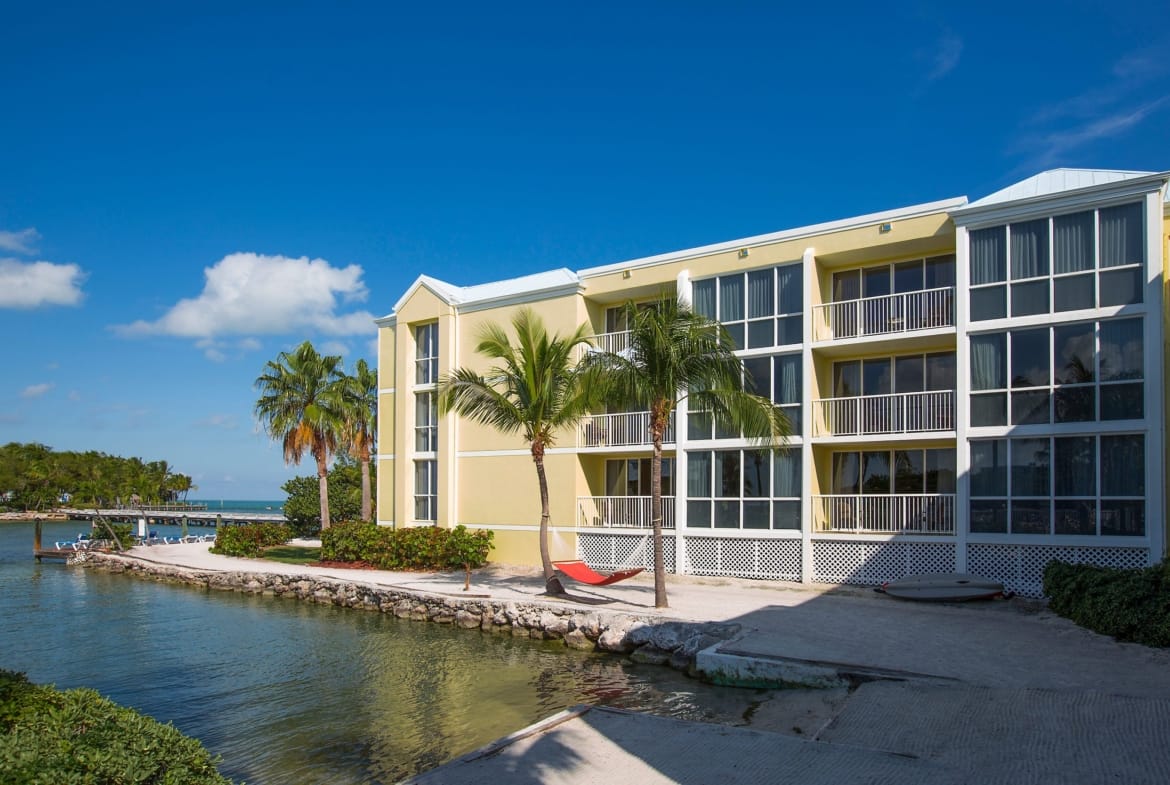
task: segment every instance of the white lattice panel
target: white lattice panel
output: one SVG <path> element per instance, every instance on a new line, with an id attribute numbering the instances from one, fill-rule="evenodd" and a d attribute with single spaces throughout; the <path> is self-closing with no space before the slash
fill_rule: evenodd
<path id="1" fill-rule="evenodd" d="M 992 579 L 1003 583 L 1005 588 L 1023 596 L 1042 597 L 1042 577 L 1045 566 L 1053 560 L 1124 569 L 1147 567 L 1149 551 L 1145 548 L 1049 546 L 1035 545 L 1010 545 L 968 544 L 968 573 Z"/>
<path id="2" fill-rule="evenodd" d="M 640 566 L 653 570 L 653 550 L 652 533 L 632 535 L 597 533 L 579 533 L 577 540 L 577 557 L 594 568 L 613 570 Z M 675 572 L 675 554 L 674 535 L 663 536 L 663 555 L 667 572 Z"/>
<path id="3" fill-rule="evenodd" d="M 796 539 L 762 539 L 687 537 L 685 541 L 688 571 L 693 574 L 801 581 L 801 542 Z"/>
<path id="4" fill-rule="evenodd" d="M 904 542 L 898 541 L 854 541 L 833 539 L 834 540 L 813 540 L 813 580 L 819 582 L 873 585 L 918 573 L 955 572 L 955 545 L 951 543 Z"/>

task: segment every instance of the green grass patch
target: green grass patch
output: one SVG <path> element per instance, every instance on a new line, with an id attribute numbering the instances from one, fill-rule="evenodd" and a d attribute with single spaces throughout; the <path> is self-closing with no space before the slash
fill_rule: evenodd
<path id="1" fill-rule="evenodd" d="M 320 561 L 321 547 L 315 547 L 283 545 L 267 548 L 262 555 L 264 559 L 288 564 L 303 565 Z"/>

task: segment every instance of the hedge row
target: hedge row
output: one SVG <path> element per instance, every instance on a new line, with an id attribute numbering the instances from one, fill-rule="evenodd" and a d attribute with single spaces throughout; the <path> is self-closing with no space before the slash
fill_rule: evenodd
<path id="1" fill-rule="evenodd" d="M 96 785 L 232 785 L 216 769 L 216 761 L 197 739 L 186 737 L 174 728 L 115 704 L 91 689 L 59 690 L 30 683 L 23 674 L 0 669 L 0 783 L 19 783 L 23 785 L 62 785 L 66 783 Z"/>
<path id="2" fill-rule="evenodd" d="M 1086 628 L 1126 641 L 1131 641 L 1150 646 L 1170 647 L 1170 558 L 1157 565 L 1145 569 L 1125 570 L 1053 561 L 1044 569 L 1043 590 L 1049 598 L 1052 610 Z"/>
<path id="3" fill-rule="evenodd" d="M 336 524 L 321 533 L 322 545 L 321 560 L 326 561 L 363 562 L 384 570 L 440 570 L 473 569 L 485 565 L 494 534 L 491 530 L 468 531 L 463 525 L 452 528 L 426 527 L 395 529 L 362 522 Z"/>
<path id="4" fill-rule="evenodd" d="M 238 526 L 222 526 L 217 528 L 215 545 L 210 549 L 212 553 L 223 555 L 254 558 L 259 557 L 265 548 L 285 543 L 293 537 L 291 529 L 285 524 L 261 523 Z"/>

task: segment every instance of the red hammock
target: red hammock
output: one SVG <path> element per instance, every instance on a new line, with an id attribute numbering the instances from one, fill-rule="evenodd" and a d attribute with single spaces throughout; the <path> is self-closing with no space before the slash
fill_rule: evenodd
<path id="1" fill-rule="evenodd" d="M 609 585 L 632 577 L 644 571 L 642 567 L 616 571 L 608 575 L 596 572 L 581 560 L 551 562 L 555 567 L 571 579 L 590 585 L 601 586 Z"/>

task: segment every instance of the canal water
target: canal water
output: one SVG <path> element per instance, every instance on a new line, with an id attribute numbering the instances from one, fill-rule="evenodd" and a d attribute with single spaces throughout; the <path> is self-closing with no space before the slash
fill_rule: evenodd
<path id="1" fill-rule="evenodd" d="M 661 666 L 634 665 L 615 656 L 575 652 L 555 642 L 538 642 L 397 619 L 384 614 L 157 583 L 32 560 L 33 524 L 0 523 L 0 668 L 26 672 L 31 680 L 64 688 L 86 686 L 196 737 L 222 758 L 221 773 L 252 785 L 391 783 L 444 762 L 571 705 L 585 702 L 647 711 L 680 718 L 741 724 L 757 693 L 701 684 Z M 73 538 L 86 524 L 46 523 L 44 543 Z M 171 527 L 151 527 L 166 535 Z"/>

